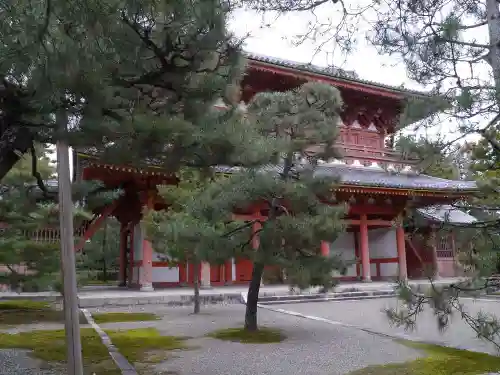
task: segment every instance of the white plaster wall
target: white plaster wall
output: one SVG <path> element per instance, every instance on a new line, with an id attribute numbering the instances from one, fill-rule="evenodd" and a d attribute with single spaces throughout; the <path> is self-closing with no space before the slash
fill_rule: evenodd
<path id="1" fill-rule="evenodd" d="M 134 266 L 132 272 L 132 282 L 134 283 L 138 283 L 139 281 L 139 273 L 140 267 L 136 266 Z"/>
<path id="2" fill-rule="evenodd" d="M 332 243 L 330 245 L 330 254 L 340 256 L 342 260 L 349 261 L 355 260 L 355 251 L 354 234 L 350 232 L 346 232 L 340 234 L 338 238 Z M 356 269 L 356 265 L 354 264 L 349 267 L 345 276 L 357 276 Z M 332 276 L 337 277 L 342 276 L 336 272 Z"/>
<path id="3" fill-rule="evenodd" d="M 370 276 L 372 277 L 377 276 L 376 264 L 371 263 L 370 266 Z M 361 268 L 362 270 L 362 267 Z"/>
<path id="4" fill-rule="evenodd" d="M 396 232 L 396 228 L 382 228 L 378 229 L 370 230 L 368 232 L 370 258 L 392 258 L 397 257 Z"/>
<path id="5" fill-rule="evenodd" d="M 165 267 L 153 267 L 152 270 L 152 282 L 178 282 L 180 281 L 179 274 L 179 268 L 177 267 L 171 267 L 173 268 Z"/>
<path id="6" fill-rule="evenodd" d="M 398 263 L 382 263 L 381 262 L 380 267 L 381 276 L 386 277 L 397 277 L 398 275 Z"/>
<path id="7" fill-rule="evenodd" d="M 236 263 L 234 258 L 231 259 L 232 264 L 231 271 L 232 275 L 231 273 L 231 280 L 234 281 L 236 280 Z"/>

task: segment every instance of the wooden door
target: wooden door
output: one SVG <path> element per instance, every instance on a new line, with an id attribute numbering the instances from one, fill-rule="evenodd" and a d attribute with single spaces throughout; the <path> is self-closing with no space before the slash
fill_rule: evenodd
<path id="1" fill-rule="evenodd" d="M 236 270 L 235 281 L 239 283 L 246 283 L 251 281 L 252 275 L 253 265 L 251 261 L 247 259 L 243 259 L 241 258 L 236 260 Z"/>

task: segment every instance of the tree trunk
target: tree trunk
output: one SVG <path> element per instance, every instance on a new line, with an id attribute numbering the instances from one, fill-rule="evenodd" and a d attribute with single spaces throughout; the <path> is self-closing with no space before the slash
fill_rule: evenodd
<path id="1" fill-rule="evenodd" d="M 107 248 L 107 233 L 108 225 L 107 217 L 104 222 L 104 230 L 102 244 L 102 248 L 103 260 L 102 258 L 103 266 L 103 270 L 102 268 L 103 274 L 103 282 L 107 282 L 108 277 L 107 272 L 106 255 Z"/>
<path id="2" fill-rule="evenodd" d="M 199 268 L 200 264 L 198 262 L 194 262 L 193 264 L 194 272 L 193 278 L 194 290 L 194 314 L 198 314 L 200 311 L 200 289 Z"/>
<path id="3" fill-rule="evenodd" d="M 260 263 L 254 263 L 253 265 L 252 278 L 249 286 L 247 300 L 245 318 L 245 322 L 244 329 L 250 331 L 258 331 L 257 320 L 257 307 L 262 276 L 264 271 L 264 264 Z"/>

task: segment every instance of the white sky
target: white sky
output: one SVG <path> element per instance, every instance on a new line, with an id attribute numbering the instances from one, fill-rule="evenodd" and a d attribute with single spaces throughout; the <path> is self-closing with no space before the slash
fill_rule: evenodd
<path id="1" fill-rule="evenodd" d="M 249 34 L 244 47 L 246 51 L 304 63 L 313 63 L 320 66 L 334 65 L 347 70 L 355 71 L 361 78 L 390 85 L 398 86 L 402 84 L 409 88 L 420 90 L 425 89 L 415 83 L 408 80 L 404 67 L 393 58 L 378 55 L 377 51 L 364 40 L 360 40 L 356 49 L 346 60 L 340 54 L 332 56 L 329 52 L 335 48 L 331 43 L 325 45 L 322 52 L 313 57 L 317 44 L 321 43 L 321 39 L 314 44 L 310 42 L 295 47 L 289 39 L 307 29 L 307 22 L 314 20 L 309 13 L 295 13 L 283 16 L 276 20 L 274 15 L 270 14 L 263 20 L 261 16 L 255 12 L 241 10 L 234 13 L 230 28 L 237 36 L 242 37 Z M 360 26 L 359 32 L 362 37 L 366 31 Z M 271 27 L 260 27 L 264 24 L 270 23 Z M 338 18 L 335 13 L 334 11 L 333 17 Z M 329 5 L 331 9 L 336 9 Z"/>

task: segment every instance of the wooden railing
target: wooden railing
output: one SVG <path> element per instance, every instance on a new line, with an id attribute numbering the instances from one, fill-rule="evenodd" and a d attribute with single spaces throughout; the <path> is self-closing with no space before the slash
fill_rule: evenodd
<path id="1" fill-rule="evenodd" d="M 26 232 L 26 236 L 36 241 L 41 241 L 50 243 L 54 243 L 59 242 L 60 238 L 60 232 L 59 228 L 46 228 L 30 232 Z M 83 236 L 90 222 L 85 222 L 74 230 L 74 234 L 75 238 L 79 238 Z M 6 229 L 5 227 L 0 229 L 0 237 Z"/>
<path id="2" fill-rule="evenodd" d="M 402 155 L 401 152 L 386 148 L 381 148 L 350 143 L 336 142 L 335 147 L 338 151 L 342 160 L 348 162 L 356 160 L 365 165 L 369 165 L 374 162 L 378 163 L 382 166 L 387 166 L 391 164 L 401 167 L 415 165 L 420 161 L 415 158 L 407 158 Z M 307 152 L 312 153 L 319 151 L 319 146 L 313 146 L 308 148 Z"/>
<path id="3" fill-rule="evenodd" d="M 410 165 L 416 164 L 418 160 L 414 158 L 404 158 L 401 152 L 386 148 L 380 148 L 362 145 L 337 142 L 336 147 L 340 152 L 344 159 L 357 159 L 361 161 L 387 163 L 392 163 Z"/>

